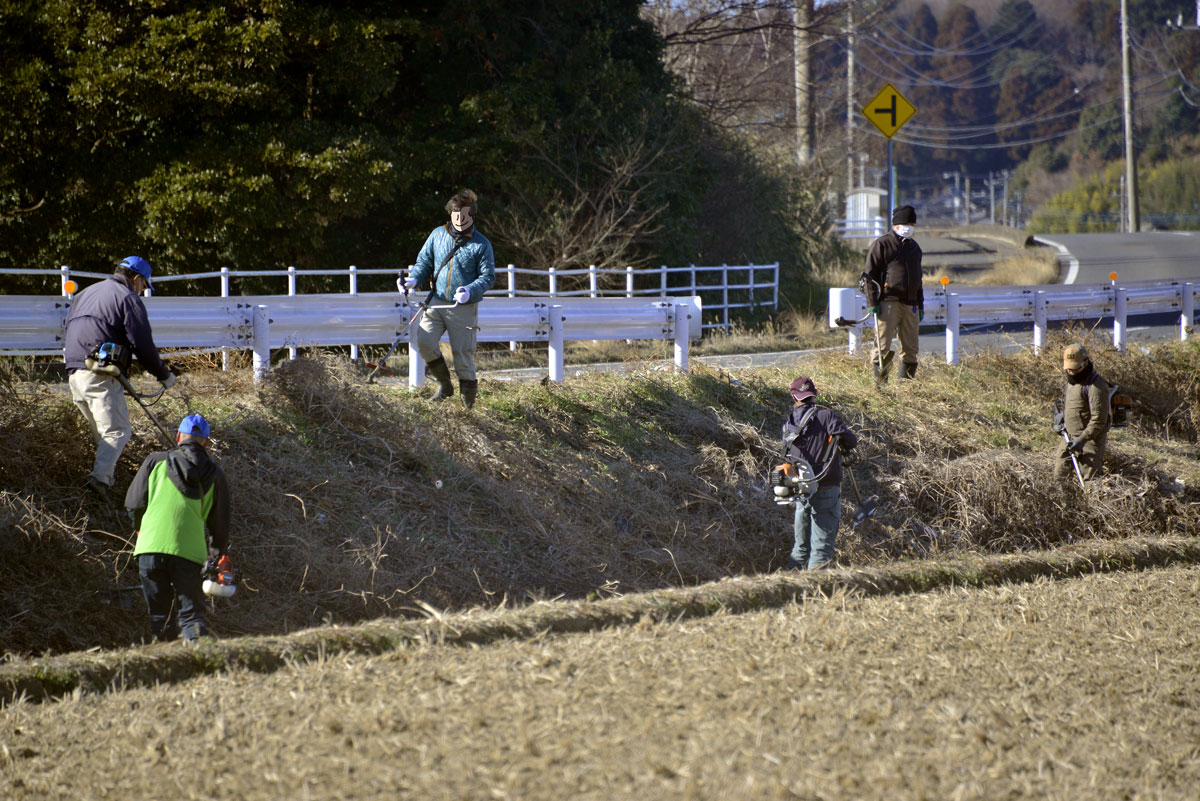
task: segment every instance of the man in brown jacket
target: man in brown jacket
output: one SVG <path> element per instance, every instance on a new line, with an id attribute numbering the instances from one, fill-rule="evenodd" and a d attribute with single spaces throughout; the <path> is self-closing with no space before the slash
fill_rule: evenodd
<path id="1" fill-rule="evenodd" d="M 922 273 L 922 250 L 913 238 L 917 214 L 912 206 L 904 205 L 893 210 L 891 231 L 877 238 L 870 246 L 866 258 L 864 289 L 869 313 L 876 316 L 878 347 L 872 355 L 876 380 L 881 383 L 887 382 L 887 357 L 894 337 L 899 340 L 900 360 L 897 366 L 897 377 L 914 378 L 917 369 L 919 324 L 924 316 Z"/>
<path id="2" fill-rule="evenodd" d="M 1108 431 L 1110 427 L 1109 410 L 1109 385 L 1095 369 L 1084 347 L 1079 344 L 1070 344 L 1063 351 L 1063 367 L 1066 378 L 1063 408 L 1063 423 L 1070 440 L 1059 443 L 1055 466 L 1055 479 L 1062 479 L 1071 475 L 1074 469 L 1071 457 L 1074 453 L 1084 480 L 1096 479 L 1102 472 Z"/>

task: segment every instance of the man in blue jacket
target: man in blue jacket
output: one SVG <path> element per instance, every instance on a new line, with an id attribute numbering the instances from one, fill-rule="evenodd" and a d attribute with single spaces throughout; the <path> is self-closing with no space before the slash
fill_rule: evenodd
<path id="1" fill-rule="evenodd" d="M 471 409 L 477 396 L 475 357 L 477 335 L 478 303 L 495 282 L 495 262 L 492 244 L 474 227 L 478 198 L 472 190 L 464 189 L 453 196 L 445 206 L 451 221 L 433 230 L 424 244 L 408 277 L 397 282 L 405 295 L 415 287 L 433 288 L 436 308 L 426 309 L 420 321 L 417 344 L 428 371 L 440 384 L 431 400 L 441 401 L 455 394 L 449 370 L 438 344 L 444 332 L 449 338 L 453 361 L 465 406 Z"/>
<path id="2" fill-rule="evenodd" d="M 108 492 L 113 483 L 116 463 L 132 435 L 127 405 L 122 384 L 111 371 L 101 371 L 93 357 L 101 346 L 110 343 L 116 346 L 116 368 L 127 374 L 131 357 L 135 355 L 143 369 L 155 376 L 166 389 L 172 386 L 178 377 L 163 364 L 155 345 L 145 307 L 139 295 L 147 289 L 152 289 L 150 264 L 132 255 L 119 263 L 113 275 L 86 288 L 73 301 L 66 320 L 65 341 L 65 361 L 72 398 L 87 422 L 97 448 L 93 468 L 85 479 L 85 485 L 108 503 Z"/>
<path id="3" fill-rule="evenodd" d="M 811 496 L 797 496 L 794 520 L 794 545 L 787 565 L 789 569 L 808 570 L 829 568 L 834 558 L 837 531 L 840 524 L 841 509 L 840 486 L 843 476 L 840 449 L 850 450 L 857 445 L 857 437 L 832 409 L 815 405 L 817 393 L 812 378 L 802 377 L 794 380 L 788 388 L 795 404 L 782 428 L 786 456 L 803 458 L 820 478 L 816 492 Z"/>

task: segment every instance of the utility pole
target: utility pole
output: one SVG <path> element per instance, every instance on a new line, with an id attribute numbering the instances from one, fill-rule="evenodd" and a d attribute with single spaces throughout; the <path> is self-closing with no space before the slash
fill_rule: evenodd
<path id="1" fill-rule="evenodd" d="M 855 124 L 857 109 L 854 101 L 855 95 L 854 80 L 855 44 L 855 26 L 853 13 L 854 7 L 852 3 L 847 5 L 847 141 L 846 145 L 847 161 L 847 194 L 854 190 L 854 163 L 853 154 L 855 143 Z M 885 216 L 890 214 L 890 209 L 885 211 Z"/>
<path id="2" fill-rule="evenodd" d="M 1009 219 L 1009 179 L 1010 171 L 1006 167 L 1002 172 L 1004 182 L 1003 186 L 1002 203 L 1002 218 L 1003 224 L 1008 225 L 1012 224 Z"/>
<path id="3" fill-rule="evenodd" d="M 811 90 L 810 71 L 811 38 L 808 30 L 812 17 L 813 0 L 795 0 L 793 12 L 794 36 L 794 70 L 797 140 L 797 155 L 800 166 L 806 166 L 813 160 L 815 121 Z"/>
<path id="4" fill-rule="evenodd" d="M 964 209 L 965 219 L 964 224 L 969 225 L 971 224 L 971 180 L 969 174 L 964 176 L 965 189 L 964 194 L 964 201 L 965 199 Z"/>
<path id="5" fill-rule="evenodd" d="M 1128 0 L 1121 0 L 1120 8 L 1121 22 L 1121 42 L 1124 108 L 1124 133 L 1125 141 L 1127 206 L 1128 214 L 1128 231 L 1135 233 L 1140 229 L 1136 156 L 1136 148 L 1134 138 L 1133 103 L 1129 32 Z"/>
<path id="6" fill-rule="evenodd" d="M 989 176 L 987 181 L 989 190 L 989 212 L 990 224 L 994 225 L 996 221 L 995 208 L 995 175 L 993 171 L 989 171 Z"/>

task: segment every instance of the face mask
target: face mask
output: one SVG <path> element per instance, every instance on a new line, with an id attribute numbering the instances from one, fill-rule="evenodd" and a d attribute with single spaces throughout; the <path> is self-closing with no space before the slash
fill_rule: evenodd
<path id="1" fill-rule="evenodd" d="M 895 225 L 894 229 L 898 236 L 904 239 L 911 238 L 914 231 L 914 225 Z"/>

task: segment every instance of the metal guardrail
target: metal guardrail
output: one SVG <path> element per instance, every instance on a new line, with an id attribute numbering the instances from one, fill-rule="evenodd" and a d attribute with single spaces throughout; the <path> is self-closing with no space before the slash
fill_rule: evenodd
<path id="1" fill-rule="evenodd" d="M 248 296 L 235 298 L 149 297 L 144 300 L 157 346 L 196 349 L 251 349 L 256 379 L 261 379 L 269 369 L 271 349 L 406 342 L 416 329 L 402 330 L 418 310 L 417 299 L 390 292 L 358 295 L 327 294 Z M 549 342 L 550 380 L 563 380 L 563 343 L 578 340 L 654 339 L 674 341 L 674 363 L 686 373 L 690 340 L 701 338 L 702 301 L 698 296 L 647 298 L 510 298 L 489 296 L 479 309 L 479 342 Z M 0 296 L 0 355 L 54 354 L 62 352 L 70 298 L 39 296 Z M 409 347 L 409 385 L 420 386 L 424 379 L 424 363 L 415 347 Z"/>
<path id="2" fill-rule="evenodd" d="M 943 286 L 926 293 L 924 325 L 937 324 L 946 326 L 946 362 L 958 364 L 959 333 L 962 325 L 1032 322 L 1033 328 L 1033 346 L 1036 353 L 1046 342 L 1048 321 L 1113 317 L 1113 346 L 1124 353 L 1127 331 L 1127 318 L 1131 314 L 1179 313 L 1180 340 L 1186 340 L 1193 331 L 1197 296 L 1200 291 L 1200 278 L 1088 284 L 950 288 Z M 838 317 L 854 320 L 863 318 L 866 308 L 865 296 L 855 289 L 831 288 L 829 292 L 829 326 L 835 328 Z M 854 353 L 861 344 L 863 325 L 849 327 L 849 350 Z"/>
<path id="3" fill-rule="evenodd" d="M 714 321 L 701 323 L 703 329 L 722 328 L 728 333 L 732 328 L 731 310 L 763 308 L 778 309 L 779 287 L 779 266 L 778 262 L 769 264 L 703 266 L 691 265 L 677 267 L 602 269 L 594 267 L 564 270 L 552 267 L 547 270 L 518 268 L 511 264 L 497 269 L 497 286 L 486 296 L 489 300 L 498 296 L 514 297 L 589 297 L 593 298 L 634 297 L 704 297 L 704 309 Z M 410 269 L 376 268 L 364 269 L 351 264 L 348 268 L 315 269 L 231 270 L 227 268 L 208 272 L 154 277 L 155 286 L 181 281 L 192 282 L 218 279 L 220 297 L 231 297 L 232 282 L 238 279 L 287 278 L 287 296 L 298 296 L 300 279 L 311 277 L 347 276 L 347 295 L 358 296 L 359 276 L 378 275 L 396 276 Z M 107 274 L 75 270 L 65 265 L 56 270 L 1 268 L 0 274 L 53 276 L 58 278 L 63 296 L 67 296 L 69 283 L 78 278 L 106 278 Z M 564 290 L 563 284 L 575 284 L 581 288 Z M 624 286 L 601 286 L 605 282 Z"/>

